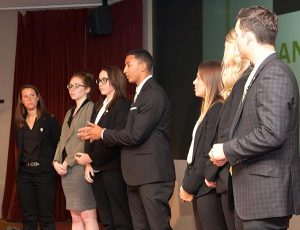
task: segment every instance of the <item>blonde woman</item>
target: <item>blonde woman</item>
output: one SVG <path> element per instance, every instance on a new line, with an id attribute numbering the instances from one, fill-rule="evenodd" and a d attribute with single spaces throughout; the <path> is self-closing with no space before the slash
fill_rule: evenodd
<path id="1" fill-rule="evenodd" d="M 222 63 L 222 79 L 224 87 L 221 93 L 225 100 L 220 116 L 214 143 L 223 143 L 229 140 L 229 135 L 233 120 L 242 97 L 245 83 L 248 77 L 250 62 L 245 59 L 241 59 L 236 43 L 237 34 L 233 28 L 226 36 L 224 55 Z M 228 230 L 235 230 L 234 215 L 234 209 L 231 177 L 229 164 L 219 167 L 213 165 L 210 161 L 206 168 L 206 174 L 205 174 L 207 181 L 212 183 L 216 182 L 216 190 L 218 194 L 221 194 L 222 208 Z"/>
<path id="2" fill-rule="evenodd" d="M 220 110 L 222 106 L 223 99 L 220 93 L 222 89 L 221 72 L 221 64 L 218 62 L 208 62 L 199 65 L 198 69 L 197 76 L 193 83 L 195 87 L 195 95 L 202 98 L 202 104 L 200 117 L 196 123 L 192 135 L 192 139 L 187 158 L 187 166 L 182 185 L 180 189 L 180 196 L 183 201 L 193 201 L 193 206 L 197 229 L 217 230 L 224 229 L 225 221 L 222 214 L 220 197 L 218 197 L 214 188 L 206 185 L 204 175 L 205 171 L 205 167 L 207 163 L 209 150 L 211 149 L 215 132 L 215 128 L 217 123 Z"/>
<path id="3" fill-rule="evenodd" d="M 66 209 L 70 210 L 72 221 L 72 230 L 98 230 L 99 228 L 97 221 L 96 208 L 96 204 L 91 186 L 85 179 L 84 166 L 78 165 L 75 159 L 75 154 L 78 152 L 85 152 L 85 141 L 83 141 L 77 137 L 77 130 L 85 125 L 90 120 L 93 111 L 94 105 L 88 98 L 94 83 L 92 75 L 86 72 L 79 72 L 74 74 L 73 74 L 67 87 L 71 99 L 75 101 L 77 104 L 66 113 L 63 125 L 59 144 L 58 144 L 55 155 L 53 165 L 57 173 L 61 176 L 63 189 L 66 199 Z"/>

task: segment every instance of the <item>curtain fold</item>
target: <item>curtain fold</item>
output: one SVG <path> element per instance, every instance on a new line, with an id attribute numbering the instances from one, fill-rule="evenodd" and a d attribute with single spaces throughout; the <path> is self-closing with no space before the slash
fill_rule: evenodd
<path id="1" fill-rule="evenodd" d="M 87 70 L 94 74 L 95 79 L 103 65 L 113 65 L 123 69 L 125 56 L 129 50 L 137 48 L 142 48 L 143 31 L 142 0 L 127 0 L 112 5 L 113 32 L 109 35 L 101 35 L 93 37 L 88 33 L 87 22 L 88 9 L 31 11 L 23 15 L 18 13 L 18 21 L 17 44 L 15 65 L 14 88 L 12 121 L 10 137 L 5 188 L 2 209 L 2 218 L 11 221 L 20 221 L 22 217 L 17 195 L 15 179 L 16 177 L 16 163 L 18 152 L 15 145 L 14 128 L 14 114 L 18 90 L 22 84 L 32 84 L 37 86 L 40 91 L 49 111 L 57 116 L 61 123 L 67 110 L 73 105 L 66 88 L 67 83 L 74 72 L 83 70 Z M 65 210 L 65 201 L 59 179 L 55 207 L 55 214 L 56 220 L 66 220 L 70 216 Z M 135 85 L 128 85 L 128 95 L 130 99 L 133 97 Z M 99 96 L 99 90 L 95 84 L 93 99 L 97 100 Z"/>

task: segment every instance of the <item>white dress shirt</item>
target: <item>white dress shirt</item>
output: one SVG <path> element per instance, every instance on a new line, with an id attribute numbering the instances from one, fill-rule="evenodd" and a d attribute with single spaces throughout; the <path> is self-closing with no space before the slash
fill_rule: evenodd
<path id="1" fill-rule="evenodd" d="M 95 120 L 94 123 L 97 124 L 106 110 L 106 106 L 108 105 L 111 100 L 109 100 L 106 98 L 103 102 L 103 104 L 97 115 Z"/>
<path id="2" fill-rule="evenodd" d="M 244 98 L 247 92 L 249 86 L 252 81 L 253 78 L 259 67 L 267 57 L 276 52 L 274 51 L 270 51 L 272 52 L 268 52 L 259 60 L 258 60 L 250 74 L 245 84 L 243 94 L 242 100 L 244 100 Z"/>
<path id="3" fill-rule="evenodd" d="M 133 102 L 134 101 L 135 102 L 137 97 L 139 94 L 143 86 L 146 82 L 148 80 L 153 76 L 151 75 L 150 75 L 144 79 L 140 84 L 136 86 L 136 90 L 134 98 Z"/>
<path id="4" fill-rule="evenodd" d="M 199 118 L 194 127 L 192 134 L 192 139 L 189 150 L 187 158 L 187 163 L 190 164 L 192 163 L 194 148 L 194 141 L 196 133 L 197 130 L 201 122 L 200 118 Z"/>

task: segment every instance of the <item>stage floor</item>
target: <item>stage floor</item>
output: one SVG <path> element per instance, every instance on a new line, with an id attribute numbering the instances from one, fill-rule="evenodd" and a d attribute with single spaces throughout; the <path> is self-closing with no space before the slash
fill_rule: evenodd
<path id="1" fill-rule="evenodd" d="M 22 230 L 22 223 L 13 222 L 9 222 L 1 219 L 0 222 L 0 230 Z M 56 230 L 71 230 L 71 222 L 56 222 Z M 101 225 L 99 223 L 100 230 L 102 230 L 103 229 Z M 10 227 L 12 228 L 7 228 Z"/>

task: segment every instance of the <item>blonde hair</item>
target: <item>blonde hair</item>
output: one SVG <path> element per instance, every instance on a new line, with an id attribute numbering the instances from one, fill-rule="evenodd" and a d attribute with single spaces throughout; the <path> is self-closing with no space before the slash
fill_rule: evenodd
<path id="1" fill-rule="evenodd" d="M 223 87 L 222 88 L 221 71 L 221 63 L 214 61 L 210 61 L 212 62 L 208 62 L 200 64 L 198 68 L 199 77 L 203 82 L 205 86 L 205 95 L 202 102 L 201 109 L 200 121 L 201 121 L 207 112 L 214 103 L 218 101 L 223 101 L 223 97 L 220 94 L 221 91 Z"/>
<path id="2" fill-rule="evenodd" d="M 234 29 L 231 29 L 231 30 L 226 36 L 225 46 L 223 59 L 222 62 L 222 70 L 221 74 L 222 78 L 223 86 L 224 87 L 221 93 L 221 94 L 225 100 L 228 97 L 232 90 L 233 86 L 238 79 L 242 76 L 246 69 L 248 69 L 250 65 L 250 61 L 246 59 L 241 59 L 236 43 L 237 34 L 236 33 Z"/>

